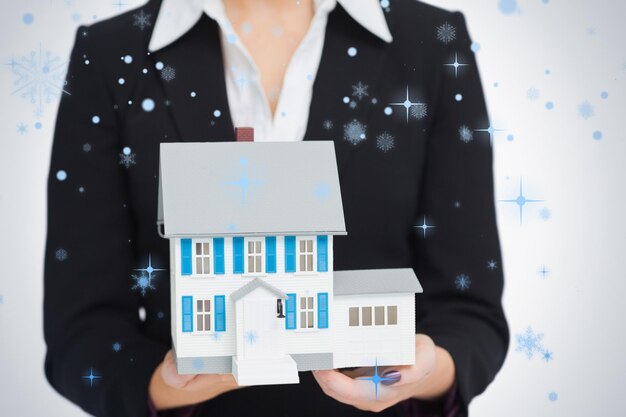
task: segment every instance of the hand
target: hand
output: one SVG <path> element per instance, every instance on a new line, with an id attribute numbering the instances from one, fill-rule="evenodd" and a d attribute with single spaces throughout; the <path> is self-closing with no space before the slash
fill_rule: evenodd
<path id="1" fill-rule="evenodd" d="M 354 379 L 336 370 L 314 371 L 313 374 L 323 391 L 329 396 L 343 403 L 351 405 L 361 410 L 379 412 L 409 398 L 428 400 L 435 400 L 445 395 L 453 385 L 455 374 L 454 363 L 449 353 L 445 350 L 435 345 L 431 338 L 422 334 L 416 334 L 415 339 L 415 349 L 416 359 L 414 365 L 379 368 L 378 373 L 380 377 L 394 377 L 394 381 L 386 381 L 378 384 L 378 395 L 376 399 L 374 383 L 370 380 Z M 373 368 L 367 377 L 374 375 Z"/>
<path id="2" fill-rule="evenodd" d="M 167 352 L 163 361 L 155 370 L 152 376 L 149 387 L 149 395 L 156 409 L 160 410 L 196 404 L 208 400 L 228 391 L 239 388 L 232 374 L 211 374 L 189 375 L 179 375 L 177 372 L 173 354 L 171 350 Z"/>

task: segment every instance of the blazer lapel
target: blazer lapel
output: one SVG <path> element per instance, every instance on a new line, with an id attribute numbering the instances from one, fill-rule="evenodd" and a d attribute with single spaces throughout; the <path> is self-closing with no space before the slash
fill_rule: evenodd
<path id="1" fill-rule="evenodd" d="M 304 140 L 325 140 L 332 139 L 335 143 L 340 177 L 356 150 L 363 146 L 363 142 L 374 140 L 369 135 L 366 128 L 371 112 L 376 109 L 382 112 L 385 104 L 379 102 L 380 96 L 378 92 L 381 84 L 382 72 L 389 46 L 354 20 L 338 3 L 334 10 L 329 14 L 322 56 L 314 85 L 307 128 Z M 354 94 L 353 87 L 360 84 L 367 87 L 366 96 Z M 359 141 L 354 135 L 364 128 L 365 139 Z M 344 102 L 344 97 L 348 97 L 348 103 Z"/>
<path id="2" fill-rule="evenodd" d="M 233 141 L 235 136 L 227 98 L 224 69 L 218 24 L 204 13 L 194 27 L 176 42 L 152 54 L 155 65 L 160 62 L 165 68 L 169 66 L 176 71 L 173 79 L 166 73 L 160 70 L 160 80 L 169 104 L 169 109 L 181 141 Z"/>

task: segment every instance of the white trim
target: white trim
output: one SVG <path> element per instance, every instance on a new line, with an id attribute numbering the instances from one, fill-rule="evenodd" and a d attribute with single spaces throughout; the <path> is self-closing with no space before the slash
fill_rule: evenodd
<path id="1" fill-rule="evenodd" d="M 317 329 L 317 325 L 316 302 L 317 294 L 311 295 L 307 293 L 303 296 L 301 295 L 297 295 L 297 319 L 299 320 L 299 324 L 296 329 L 307 330 Z M 302 313 L 308 313 L 313 312 L 313 320 L 312 326 L 309 327 L 308 314 L 307 315 L 307 327 L 302 327 L 303 322 L 302 317 Z M 306 308 L 302 309 L 301 305 L 303 297 L 306 301 Z M 308 305 L 309 298 L 313 299 L 312 300 L 312 307 L 309 308 Z"/>
<path id="2" fill-rule="evenodd" d="M 295 274 L 317 274 L 317 236 L 296 236 L 296 253 L 295 251 L 296 259 L 296 270 Z M 313 256 L 312 264 L 312 271 L 302 271 L 300 268 L 300 255 L 302 254 L 300 251 L 300 242 L 304 240 L 312 240 L 312 258 Z M 305 252 L 306 255 L 310 252 Z"/>
<path id="3" fill-rule="evenodd" d="M 214 261 L 213 238 L 206 238 L 204 239 L 192 239 L 192 277 L 201 278 L 215 277 L 214 270 Z M 209 260 L 209 273 L 197 273 L 197 259 L 199 256 L 203 258 L 208 256 Z M 198 243 L 202 244 L 207 243 L 209 247 L 209 251 L 208 255 L 202 254 L 203 255 L 198 255 L 196 251 L 196 244 Z"/>
<path id="4" fill-rule="evenodd" d="M 192 334 L 202 335 L 206 335 L 214 333 L 214 299 L 210 296 L 201 296 L 193 298 L 194 324 Z M 204 319 L 207 314 L 209 316 L 210 330 L 198 330 L 198 315 L 202 313 L 203 319 Z M 209 301 L 210 305 L 210 309 L 208 313 L 203 311 L 203 312 L 198 312 L 197 305 L 198 301 L 202 301 L 203 306 L 203 310 L 205 301 Z M 203 320 L 203 327 L 206 322 L 206 320 Z"/>
<path id="5" fill-rule="evenodd" d="M 244 272 L 242 275 L 252 276 L 256 276 L 260 274 L 266 275 L 265 254 L 266 250 L 265 245 L 265 237 L 254 237 L 252 238 L 244 237 Z M 253 256 L 261 256 L 261 268 L 260 272 L 248 272 L 248 258 L 249 254 L 248 249 L 248 242 L 261 242 L 261 251 L 258 255 L 255 251 Z"/>

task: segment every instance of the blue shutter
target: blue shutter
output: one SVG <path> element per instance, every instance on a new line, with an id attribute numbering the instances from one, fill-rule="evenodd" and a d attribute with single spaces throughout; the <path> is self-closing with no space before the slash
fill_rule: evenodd
<path id="1" fill-rule="evenodd" d="M 296 241 L 295 236 L 284 236 L 285 256 L 285 272 L 296 272 Z"/>
<path id="2" fill-rule="evenodd" d="M 265 238 L 266 260 L 266 273 L 276 273 L 276 237 L 269 236 Z"/>
<path id="3" fill-rule="evenodd" d="M 225 274 L 224 249 L 224 238 L 213 238 L 214 260 L 214 274 Z"/>
<path id="4" fill-rule="evenodd" d="M 192 296 L 182 296 L 182 332 L 193 332 L 193 300 Z"/>
<path id="5" fill-rule="evenodd" d="M 286 325 L 286 329 L 296 329 L 296 294 L 287 294 L 286 305 L 286 319 L 285 323 Z"/>
<path id="6" fill-rule="evenodd" d="M 318 293 L 318 328 L 328 328 L 328 293 Z"/>
<path id="7" fill-rule="evenodd" d="M 328 242 L 327 236 L 323 235 L 324 236 L 317 236 L 317 266 L 318 272 L 328 272 L 328 245 L 327 240 Z"/>
<path id="8" fill-rule="evenodd" d="M 180 239 L 181 249 L 181 275 L 192 275 L 192 243 L 191 239 Z"/>
<path id="9" fill-rule="evenodd" d="M 215 331 L 218 332 L 222 332 L 226 330 L 225 305 L 225 296 L 219 295 L 214 297 L 214 301 Z"/>
<path id="10" fill-rule="evenodd" d="M 233 262 L 234 260 L 233 269 L 233 274 L 244 274 L 244 237 L 233 237 Z"/>

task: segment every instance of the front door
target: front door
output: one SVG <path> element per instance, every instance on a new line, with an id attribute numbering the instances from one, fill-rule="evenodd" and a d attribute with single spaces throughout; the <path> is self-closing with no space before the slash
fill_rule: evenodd
<path id="1" fill-rule="evenodd" d="M 243 352 L 246 359 L 278 358 L 285 355 L 284 336 L 285 327 L 284 318 L 277 318 L 277 302 L 276 298 L 264 297 L 262 298 L 244 298 L 243 303 L 244 308 L 243 333 L 243 343 L 244 347 Z"/>

